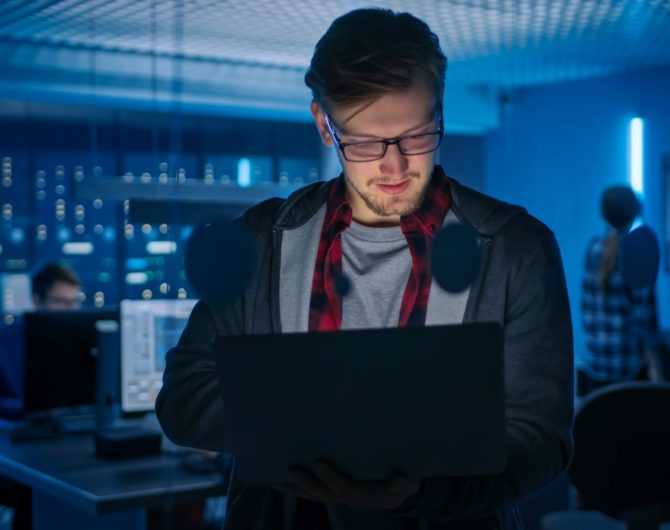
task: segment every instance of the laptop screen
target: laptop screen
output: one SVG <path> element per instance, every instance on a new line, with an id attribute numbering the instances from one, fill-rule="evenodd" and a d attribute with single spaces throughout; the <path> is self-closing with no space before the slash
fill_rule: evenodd
<path id="1" fill-rule="evenodd" d="M 219 336 L 213 344 L 230 437 L 227 442 L 236 459 L 236 472 L 242 482 L 262 484 L 286 483 L 291 466 L 309 466 L 319 459 L 326 460 L 346 474 L 358 480 L 384 479 L 398 473 L 413 477 L 473 475 L 499 473 L 505 468 L 505 425 L 502 327 L 494 323 L 474 323 L 458 325 L 376 329 L 266 335 Z"/>

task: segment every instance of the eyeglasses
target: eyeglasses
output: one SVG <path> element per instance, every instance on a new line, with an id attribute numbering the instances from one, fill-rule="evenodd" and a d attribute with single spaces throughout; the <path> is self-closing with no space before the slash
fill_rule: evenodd
<path id="1" fill-rule="evenodd" d="M 44 299 L 44 307 L 48 309 L 78 309 L 81 305 L 79 298 L 72 299 L 72 298 L 63 296 L 46 294 L 48 295 Z"/>
<path id="2" fill-rule="evenodd" d="M 330 133 L 346 160 L 352 162 L 368 162 L 377 160 L 384 157 L 389 146 L 396 145 L 401 153 L 407 156 L 424 154 L 435 151 L 439 148 L 444 134 L 442 108 L 439 104 L 436 114 L 439 114 L 438 125 L 438 131 L 405 136 L 388 140 L 368 141 L 345 143 L 341 141 L 332 124 L 333 122 L 327 113 L 324 114 L 326 124 Z"/>

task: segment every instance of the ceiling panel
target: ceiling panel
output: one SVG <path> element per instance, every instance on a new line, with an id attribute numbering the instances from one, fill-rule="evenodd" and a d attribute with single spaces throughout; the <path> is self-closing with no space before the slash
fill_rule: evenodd
<path id="1" fill-rule="evenodd" d="M 409 11 L 426 20 L 437 33 L 450 62 L 448 79 L 464 84 L 515 87 L 586 77 L 670 63 L 670 0 L 403 0 L 379 2 L 382 6 Z M 176 55 L 201 61 L 228 62 L 304 70 L 308 63 L 315 43 L 335 17 L 353 8 L 367 6 L 367 2 L 323 0 L 249 0 L 245 1 L 205 0 L 4 0 L 0 5 L 0 39 L 9 42 L 172 56 Z"/>

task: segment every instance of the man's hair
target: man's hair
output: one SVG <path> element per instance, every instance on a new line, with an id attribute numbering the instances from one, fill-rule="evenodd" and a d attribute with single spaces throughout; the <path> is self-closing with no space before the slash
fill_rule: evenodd
<path id="1" fill-rule="evenodd" d="M 79 287 L 82 285 L 81 281 L 74 271 L 68 267 L 57 263 L 49 263 L 44 266 L 36 273 L 32 276 L 32 292 L 44 301 L 50 288 L 58 281 L 64 282 Z"/>
<path id="2" fill-rule="evenodd" d="M 336 19 L 317 43 L 310 66 L 305 75 L 305 83 L 312 90 L 313 98 L 317 103 L 355 104 L 374 99 L 387 93 L 409 89 L 418 78 L 422 78 L 431 85 L 437 98 L 442 99 L 447 59 L 439 47 L 439 40 L 426 23 L 408 13 L 397 13 L 387 9 L 369 8 L 354 10 Z"/>

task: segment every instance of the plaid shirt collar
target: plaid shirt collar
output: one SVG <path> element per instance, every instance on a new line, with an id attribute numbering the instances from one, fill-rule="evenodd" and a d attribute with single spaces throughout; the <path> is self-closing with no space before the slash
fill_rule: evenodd
<path id="1" fill-rule="evenodd" d="M 400 217 L 400 225 L 404 234 L 417 232 L 432 238 L 440 229 L 451 204 L 451 197 L 448 178 L 441 166 L 436 165 L 433 172 L 430 183 L 420 207 L 409 215 Z M 323 233 L 335 227 L 339 227 L 338 233 L 345 230 L 351 225 L 352 217 L 352 210 L 346 198 L 345 189 L 345 176 L 341 174 L 332 185 L 329 191 L 327 209 L 324 224 Z"/>
<path id="2" fill-rule="evenodd" d="M 400 223 L 401 229 L 407 240 L 412 258 L 412 271 L 401 304 L 399 326 L 424 324 L 429 292 L 432 276 L 430 262 L 430 249 L 433 238 L 440 228 L 451 204 L 448 178 L 440 166 L 435 166 L 426 194 L 419 209 L 406 216 L 401 216 Z M 339 329 L 341 325 L 341 298 L 337 288 L 342 276 L 342 255 L 341 234 L 351 225 L 352 209 L 346 199 L 344 175 L 340 175 L 329 191 L 326 215 L 324 220 L 314 273 L 310 306 L 309 330 L 328 330 Z"/>

